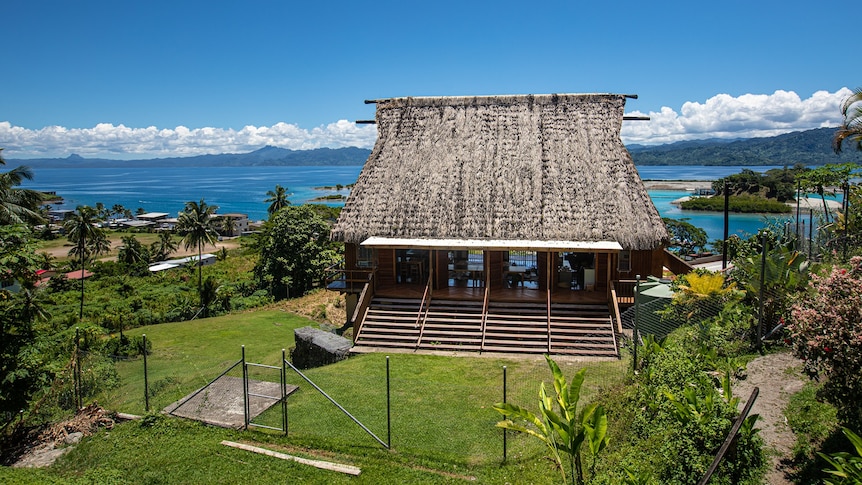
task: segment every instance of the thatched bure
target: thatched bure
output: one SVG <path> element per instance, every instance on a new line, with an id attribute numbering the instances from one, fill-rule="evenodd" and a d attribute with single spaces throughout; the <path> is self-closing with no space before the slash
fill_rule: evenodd
<path id="1" fill-rule="evenodd" d="M 654 249 L 668 239 L 667 232 L 619 136 L 625 104 L 624 95 L 594 94 L 522 96 L 397 98 L 377 101 L 378 139 L 332 232 L 333 240 L 359 243 L 372 236 L 399 238 L 528 240 L 541 241 L 616 241 L 625 249 L 637 250 Z"/>

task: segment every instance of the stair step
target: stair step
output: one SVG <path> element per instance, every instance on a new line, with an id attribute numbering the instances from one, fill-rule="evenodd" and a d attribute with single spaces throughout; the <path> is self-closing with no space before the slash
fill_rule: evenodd
<path id="1" fill-rule="evenodd" d="M 548 352 L 548 312 L 545 303 L 525 302 L 490 302 L 484 316 L 482 304 L 474 300 L 431 300 L 425 304 L 419 299 L 389 298 L 374 298 L 368 309 L 362 329 L 356 340 L 356 346 L 407 349 L 502 352 L 540 354 Z M 560 354 L 615 357 L 613 321 L 607 304 L 565 304 L 553 303 L 550 313 L 551 352 Z M 484 337 L 482 333 L 483 317 L 485 328 Z"/>

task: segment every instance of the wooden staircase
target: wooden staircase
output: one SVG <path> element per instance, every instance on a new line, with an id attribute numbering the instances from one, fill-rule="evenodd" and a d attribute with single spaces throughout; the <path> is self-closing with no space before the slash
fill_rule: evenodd
<path id="1" fill-rule="evenodd" d="M 372 300 L 359 333 L 355 338 L 355 351 L 378 349 L 390 349 L 545 354 L 585 356 L 618 357 L 612 321 L 607 305 L 552 303 L 550 318 L 545 304 L 533 302 L 489 302 L 487 311 L 483 313 L 483 304 L 479 301 L 447 300 L 433 300 L 424 308 L 420 299 L 378 297 Z"/>

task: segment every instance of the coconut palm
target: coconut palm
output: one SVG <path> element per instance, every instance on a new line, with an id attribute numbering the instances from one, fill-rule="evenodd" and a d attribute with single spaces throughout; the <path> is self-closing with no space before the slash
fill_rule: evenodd
<path id="1" fill-rule="evenodd" d="M 269 203 L 268 212 L 271 215 L 278 212 L 281 209 L 291 204 L 290 203 L 287 197 L 287 188 L 277 184 L 274 191 L 268 191 L 266 195 L 269 196 L 264 202 Z"/>
<path id="2" fill-rule="evenodd" d="M 159 239 L 151 244 L 150 251 L 153 259 L 157 261 L 162 261 L 167 259 L 169 255 L 177 250 L 179 246 L 173 237 L 173 233 L 169 231 L 159 233 Z"/>
<path id="3" fill-rule="evenodd" d="M 225 236 L 233 236 L 234 232 L 237 228 L 237 223 L 235 219 L 226 215 L 220 219 L 219 224 L 219 228 Z"/>
<path id="4" fill-rule="evenodd" d="M 81 280 L 80 284 L 81 292 L 79 319 L 83 318 L 84 292 L 84 273 L 86 261 L 96 255 L 106 253 L 110 250 L 110 244 L 103 230 L 98 225 L 98 214 L 94 208 L 87 206 L 78 206 L 75 212 L 68 217 L 64 224 L 64 229 L 67 235 L 67 239 L 75 245 L 69 252 L 69 256 L 78 257 L 81 269 Z"/>
<path id="5" fill-rule="evenodd" d="M 186 250 L 198 248 L 198 290 L 200 296 L 202 284 L 202 246 L 209 244 L 214 245 L 217 240 L 217 232 L 214 226 L 214 214 L 219 207 L 207 205 L 202 198 L 199 203 L 192 201 L 187 202 L 184 211 L 180 212 L 177 225 L 177 230 L 182 236 L 182 242 Z"/>
<path id="6" fill-rule="evenodd" d="M 39 206 L 44 199 L 40 192 L 28 189 L 24 189 L 17 187 L 25 180 L 33 180 L 33 171 L 28 166 L 19 166 L 7 172 L 0 173 L 0 224 L 19 224 L 29 222 L 44 222 L 44 218 L 39 214 Z M 2 149 L 0 149 L 0 165 L 5 165 L 2 155 Z"/>
<path id="7" fill-rule="evenodd" d="M 842 149 L 842 144 L 845 139 L 849 139 L 854 143 L 857 150 L 862 150 L 862 88 L 856 88 L 851 95 L 844 100 L 841 110 L 844 121 L 841 127 L 837 130 L 833 139 L 833 148 L 836 153 L 840 153 Z"/>
<path id="8" fill-rule="evenodd" d="M 121 236 L 122 245 L 118 254 L 118 261 L 130 266 L 138 266 L 149 262 L 150 254 L 146 247 L 133 235 Z"/>
<path id="9" fill-rule="evenodd" d="M 124 217 L 127 210 L 122 204 L 115 204 L 110 208 L 111 215 L 114 215 L 118 217 Z"/>

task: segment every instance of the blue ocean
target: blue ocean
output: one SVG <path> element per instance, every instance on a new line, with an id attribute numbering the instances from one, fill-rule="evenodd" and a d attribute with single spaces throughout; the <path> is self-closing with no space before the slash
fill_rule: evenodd
<path id="1" fill-rule="evenodd" d="M 245 213 L 253 220 L 267 219 L 266 193 L 278 184 L 286 188 L 291 202 L 295 204 L 306 203 L 323 196 L 349 193 L 347 189 L 336 190 L 338 184 L 345 186 L 355 182 L 361 170 L 362 166 L 320 166 L 298 167 L 253 166 L 247 167 L 97 168 L 34 168 L 34 180 L 25 182 L 24 187 L 55 192 L 64 199 L 63 204 L 52 206 L 59 209 L 73 209 L 79 205 L 95 206 L 99 201 L 109 208 L 119 204 L 135 212 L 140 208 L 148 212 L 164 212 L 177 215 L 187 201 L 204 199 L 208 205 L 218 205 L 220 213 Z M 686 196 L 686 191 L 650 191 L 651 197 L 662 216 L 683 219 L 707 231 L 709 240 L 721 239 L 723 235 L 723 216 L 719 213 L 686 212 L 671 204 L 673 200 Z M 668 167 L 642 166 L 637 169 L 644 180 L 713 180 L 740 172 L 743 167 L 681 166 Z M 762 215 L 732 215 L 730 217 L 730 234 L 752 235 L 767 222 Z M 781 167 L 756 167 L 757 172 Z M 331 206 L 342 202 L 329 202 Z"/>

